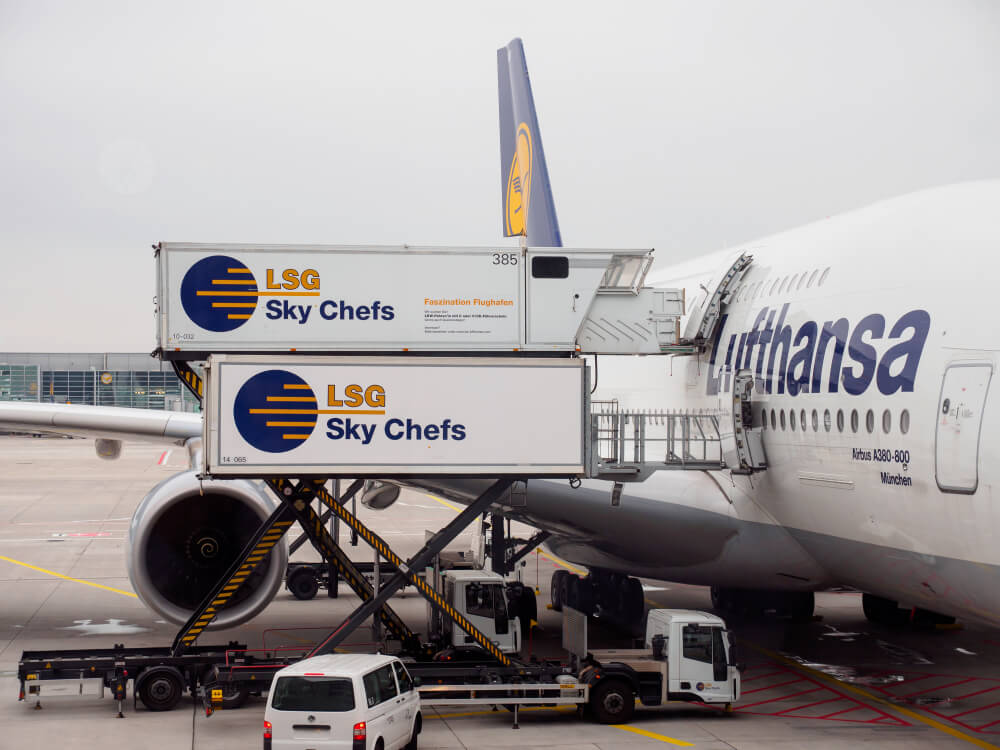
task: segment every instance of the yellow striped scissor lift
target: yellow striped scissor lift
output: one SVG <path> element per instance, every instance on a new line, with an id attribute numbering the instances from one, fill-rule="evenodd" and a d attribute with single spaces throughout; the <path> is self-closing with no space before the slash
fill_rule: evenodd
<path id="1" fill-rule="evenodd" d="M 309 655 L 331 652 L 371 615 L 377 617 L 390 635 L 402 642 L 404 649 L 414 651 L 419 648 L 419 639 L 387 604 L 389 598 L 405 585 L 412 585 L 440 612 L 468 634 L 500 663 L 508 667 L 510 660 L 490 639 L 444 600 L 442 596 L 419 575 L 448 544 L 493 503 L 500 499 L 513 483 L 510 479 L 498 480 L 438 533 L 408 562 L 396 555 L 384 540 L 359 521 L 345 505 L 362 487 L 362 480 L 355 480 L 338 499 L 326 489 L 326 479 L 272 479 L 265 481 L 282 502 L 249 542 L 223 578 L 202 602 L 178 633 L 173 644 L 173 654 L 178 655 L 193 644 L 247 577 L 293 524 L 298 522 L 313 545 L 327 563 L 334 565 L 338 573 L 363 601 L 358 608 Z M 322 517 L 313 508 L 313 499 L 318 500 L 398 571 L 376 594 L 372 587 L 325 528 Z M 200 401 L 203 393 L 203 379 L 184 360 L 173 360 L 172 364 L 178 377 Z"/>

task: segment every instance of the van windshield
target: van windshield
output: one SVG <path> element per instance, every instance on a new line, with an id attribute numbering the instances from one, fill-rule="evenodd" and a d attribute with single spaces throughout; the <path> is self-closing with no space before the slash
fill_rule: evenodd
<path id="1" fill-rule="evenodd" d="M 284 711 L 320 711 L 337 712 L 350 711 L 355 708 L 354 691 L 352 680 L 345 678 L 292 676 L 278 678 L 271 700 L 272 709 Z"/>

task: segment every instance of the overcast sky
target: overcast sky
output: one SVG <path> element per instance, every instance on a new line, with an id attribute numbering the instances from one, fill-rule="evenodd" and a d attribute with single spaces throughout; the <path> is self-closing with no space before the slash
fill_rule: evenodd
<path id="1" fill-rule="evenodd" d="M 956 181 L 1000 177 L 1000 3 L 993 0 L 780 2 L 528 3 L 114 3 L 0 2 L 0 351 L 149 351 L 155 346 L 152 306 L 154 268 L 150 245 L 158 240 L 316 243 L 516 245 L 501 238 L 495 50 L 515 36 L 523 37 L 563 238 L 568 246 L 656 247 L 659 265 L 790 228 L 893 195 Z"/>

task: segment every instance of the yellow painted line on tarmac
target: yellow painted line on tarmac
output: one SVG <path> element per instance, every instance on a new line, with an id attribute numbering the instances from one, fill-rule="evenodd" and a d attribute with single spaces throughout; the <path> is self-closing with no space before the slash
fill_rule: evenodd
<path id="1" fill-rule="evenodd" d="M 0 560 L 46 574 L 61 579 L 101 589 L 134 598 L 138 598 L 135 593 L 81 579 L 75 578 L 4 556 L 0 555 Z"/>
<path id="2" fill-rule="evenodd" d="M 432 494 L 428 493 L 424 493 L 427 497 L 431 499 L 456 512 L 461 512 L 462 509 L 455 505 Z"/>
<path id="3" fill-rule="evenodd" d="M 543 551 L 539 550 L 541 555 L 555 564 L 579 575 L 583 576 L 587 575 L 587 571 L 573 565 L 555 556 Z M 457 506 L 430 493 L 423 493 L 429 498 L 456 512 L 463 510 Z"/>
<path id="4" fill-rule="evenodd" d="M 495 714 L 503 712 L 492 710 L 486 710 L 444 714 L 438 713 L 424 717 L 425 719 L 437 719 L 460 718 Z M 576 710 L 575 706 L 528 706 L 519 709 L 519 713 L 531 711 L 534 712 L 542 711 L 567 712 L 573 712 Z M 513 712 L 506 712 L 512 714 Z"/>
<path id="5" fill-rule="evenodd" d="M 621 724 L 619 725 L 610 725 L 614 728 L 633 733 L 645 737 L 653 739 L 670 744 L 684 747 L 693 746 L 693 743 L 688 742 L 656 733 L 636 727 Z"/>
<path id="6" fill-rule="evenodd" d="M 581 576 L 587 576 L 587 571 L 573 565 L 549 553 L 539 550 L 539 554 L 555 564 Z"/>
<path id="7" fill-rule="evenodd" d="M 894 711 L 914 720 L 922 723 L 955 738 L 968 742 L 986 750 L 1000 750 L 998 746 L 958 730 L 932 718 L 884 699 L 868 691 L 815 669 L 808 667 L 774 652 L 751 643 L 743 641 L 747 646 L 777 662 L 784 664 L 818 679 L 831 683 L 842 689 L 863 697 L 867 700 L 880 706 Z"/>

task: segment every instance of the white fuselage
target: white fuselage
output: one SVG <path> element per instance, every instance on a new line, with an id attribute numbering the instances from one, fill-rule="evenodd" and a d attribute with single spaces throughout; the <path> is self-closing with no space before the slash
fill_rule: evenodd
<path id="1" fill-rule="evenodd" d="M 987 311 L 995 293 L 996 252 L 1000 247 L 1000 182 L 980 182 L 917 193 L 650 274 L 654 286 L 685 287 L 690 312 L 698 308 L 740 251 L 754 258 L 725 307 L 713 349 L 695 356 L 600 359 L 597 399 L 618 399 L 622 408 L 727 411 L 731 403 L 731 374 L 744 367 L 755 375 L 754 425 L 766 422 L 763 438 L 769 468 L 750 477 L 713 472 L 713 482 L 662 471 L 643 484 L 628 486 L 627 493 L 728 517 L 735 531 L 709 560 L 671 561 L 662 570 L 638 569 L 665 579 L 764 588 L 846 584 L 912 605 L 1000 623 L 1000 502 L 992 496 L 1000 474 L 1000 406 L 989 382 L 1000 351 L 1000 334 Z M 569 542 L 554 548 L 583 564 L 606 564 Z M 747 526 L 782 527 L 780 535 L 746 533 Z M 665 527 L 661 541 L 666 549 L 675 535 Z M 606 511 L 612 529 L 615 508 Z M 664 525 L 674 512 L 664 507 Z"/>

